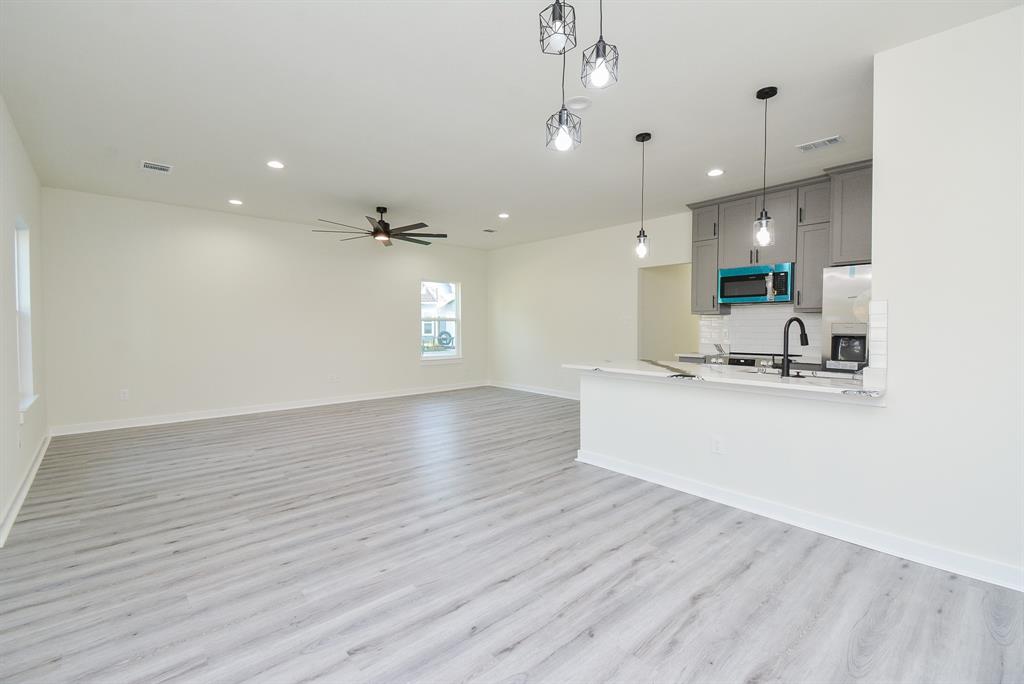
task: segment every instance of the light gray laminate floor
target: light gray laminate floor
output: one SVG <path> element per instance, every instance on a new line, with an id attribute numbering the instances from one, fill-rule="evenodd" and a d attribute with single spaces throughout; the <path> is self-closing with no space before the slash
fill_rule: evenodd
<path id="1" fill-rule="evenodd" d="M 575 402 L 490 388 L 55 438 L 0 559 L 0 681 L 363 682 L 770 682 L 1020 682 L 1024 666 L 1023 595 L 876 552 L 573 461 L 578 444 L 578 406 Z"/>

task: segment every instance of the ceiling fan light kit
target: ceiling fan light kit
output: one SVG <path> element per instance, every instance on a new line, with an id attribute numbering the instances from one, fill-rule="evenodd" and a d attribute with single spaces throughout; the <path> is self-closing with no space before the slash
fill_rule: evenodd
<path id="1" fill-rule="evenodd" d="M 382 206 L 375 207 L 380 218 L 365 217 L 370 225 L 370 229 L 363 228 L 325 219 L 317 219 L 322 222 L 350 229 L 344 230 L 312 229 L 316 232 L 356 235 L 353 237 L 340 239 L 340 241 L 347 241 L 367 237 L 371 237 L 386 247 L 393 246 L 393 240 L 429 246 L 431 243 L 419 238 L 429 238 L 442 239 L 447 238 L 447 234 L 435 233 L 423 233 L 413 232 L 429 227 L 426 223 L 420 222 L 393 229 L 383 216 L 387 213 L 387 208 Z"/>

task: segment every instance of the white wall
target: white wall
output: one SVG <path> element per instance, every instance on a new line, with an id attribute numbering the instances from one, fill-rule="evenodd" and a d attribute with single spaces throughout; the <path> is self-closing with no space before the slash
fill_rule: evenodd
<path id="1" fill-rule="evenodd" d="M 1024 421 L 1022 359 L 1024 192 L 1024 8 L 1018 8 L 876 55 L 874 79 L 873 297 L 888 304 L 888 385 L 884 409 L 791 398 L 781 399 L 701 387 L 645 383 L 595 375 L 584 378 L 581 458 L 956 572 L 1024 589 Z M 711 454 L 712 439 L 721 439 L 725 454 Z"/>
<path id="2" fill-rule="evenodd" d="M 430 247 L 402 245 L 386 250 L 370 240 L 339 243 L 331 235 L 310 233 L 311 227 L 175 206 L 45 188 L 42 199 L 47 255 L 46 270 L 50 420 L 55 432 L 194 415 L 207 415 L 267 405 L 298 404 L 482 383 L 486 382 L 486 260 L 480 251 L 437 244 Z M 422 278 L 462 282 L 463 358 L 460 362 L 422 363 L 419 357 L 419 283 Z M 128 389 L 129 400 L 121 401 L 120 390 Z"/>
<path id="3" fill-rule="evenodd" d="M 699 330 L 700 316 L 691 313 L 691 263 L 638 268 L 638 358 L 658 360 L 674 360 L 677 353 L 684 352 L 697 352 L 699 345 L 700 330 Z"/>
<path id="4" fill-rule="evenodd" d="M 885 491 L 893 500 L 893 519 L 920 526 L 949 545 L 1024 568 L 1024 467 L 1022 350 L 1024 193 L 1024 8 L 1019 7 L 876 55 L 874 85 L 873 297 L 888 301 L 888 406 L 880 420 L 890 445 Z M 984 357 L 985 365 L 967 368 L 960 365 L 962 349 Z M 942 277 L 921 277 L 937 268 Z"/>
<path id="5" fill-rule="evenodd" d="M 691 216 L 688 212 L 646 221 L 651 253 L 644 261 L 637 259 L 633 250 L 638 224 L 627 224 L 488 252 L 490 343 L 489 365 L 491 381 L 496 385 L 537 390 L 574 397 L 578 396 L 578 379 L 575 372 L 561 368 L 561 363 L 637 358 L 638 267 L 691 262 Z"/>
<path id="6" fill-rule="evenodd" d="M 3 100 L 0 95 L 0 304 L 0 374 L 2 378 L 2 392 L 0 396 L 0 520 L 0 546 L 3 543 L 37 463 L 36 457 L 46 437 L 47 420 L 45 394 L 42 390 L 45 380 L 43 345 L 43 249 L 39 205 L 40 186 L 32 165 Z M 34 382 L 37 399 L 22 413 L 23 399 L 19 393 L 14 274 L 14 227 L 19 220 L 30 230 L 31 250 L 31 297 Z M 19 417 L 25 422 L 19 425 Z"/>

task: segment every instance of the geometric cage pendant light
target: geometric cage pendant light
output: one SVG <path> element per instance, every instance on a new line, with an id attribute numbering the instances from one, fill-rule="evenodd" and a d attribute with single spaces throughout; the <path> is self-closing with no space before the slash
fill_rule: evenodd
<path id="1" fill-rule="evenodd" d="M 585 88 L 598 89 L 605 88 L 614 84 L 618 81 L 618 74 L 619 52 L 617 46 L 606 43 L 603 37 L 603 0 L 599 1 L 599 37 L 596 43 L 584 50 L 581 79 Z"/>
<path id="2" fill-rule="evenodd" d="M 766 247 L 775 244 L 774 220 L 768 214 L 765 201 L 766 197 L 767 129 L 767 116 L 768 100 L 776 95 L 778 91 L 777 87 L 770 86 L 759 89 L 756 93 L 756 98 L 764 101 L 764 132 L 763 165 L 762 210 L 753 224 L 753 244 L 757 247 Z"/>
<path id="3" fill-rule="evenodd" d="M 563 152 L 572 150 L 581 143 L 581 134 L 582 122 L 579 116 L 569 112 L 565 104 L 565 78 L 566 56 L 563 51 L 562 84 L 562 103 L 560 109 L 546 121 L 546 145 L 548 149 Z"/>
<path id="4" fill-rule="evenodd" d="M 542 52 L 549 54 L 563 54 L 576 46 L 575 13 L 573 6 L 559 0 L 554 0 L 553 4 L 549 5 L 539 14 L 540 28 L 540 41 Z"/>

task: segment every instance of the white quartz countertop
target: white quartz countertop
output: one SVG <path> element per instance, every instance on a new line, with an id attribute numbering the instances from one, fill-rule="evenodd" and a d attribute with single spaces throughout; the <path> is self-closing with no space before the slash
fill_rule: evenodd
<path id="1" fill-rule="evenodd" d="M 821 377 L 783 377 L 779 374 L 759 372 L 755 369 L 740 369 L 733 367 L 698 364 L 674 361 L 654 362 L 635 360 L 603 361 L 595 363 L 577 363 L 563 364 L 564 368 L 576 370 L 662 380 L 709 387 L 744 389 L 833 398 L 876 399 L 885 394 L 882 388 L 866 388 L 859 379 L 844 379 Z"/>

